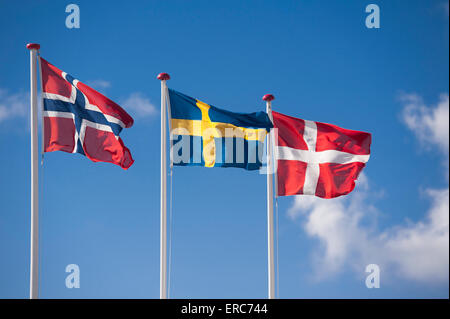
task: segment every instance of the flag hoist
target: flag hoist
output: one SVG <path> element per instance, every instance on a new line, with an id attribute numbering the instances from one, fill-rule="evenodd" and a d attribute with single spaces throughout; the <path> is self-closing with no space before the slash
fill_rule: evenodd
<path id="1" fill-rule="evenodd" d="M 31 154 L 31 239 L 30 262 L 30 299 L 34 299 L 38 298 L 39 282 L 38 284 L 39 270 L 38 266 L 39 258 L 39 217 L 38 210 L 39 206 L 38 201 L 38 130 L 37 97 L 37 66 L 36 68 L 37 55 L 40 45 L 35 43 L 26 44 L 26 48 L 30 50 L 30 118 Z"/>
<path id="2" fill-rule="evenodd" d="M 160 299 L 167 299 L 167 141 L 167 119 L 166 114 L 168 99 L 168 91 L 166 81 L 170 79 L 169 73 L 160 73 L 156 78 L 161 81 L 161 168 L 160 213 Z"/>
<path id="3" fill-rule="evenodd" d="M 273 174 L 274 170 L 273 153 L 272 146 L 273 148 L 273 130 L 267 135 L 266 145 L 267 167 L 267 219 L 268 251 L 268 299 L 275 299 L 275 280 L 274 257 L 274 231 L 273 222 L 274 218 L 273 209 Z M 271 102 L 274 100 L 274 96 L 270 94 L 265 94 L 262 99 L 266 102 L 266 111 L 271 121 L 273 122 Z"/>

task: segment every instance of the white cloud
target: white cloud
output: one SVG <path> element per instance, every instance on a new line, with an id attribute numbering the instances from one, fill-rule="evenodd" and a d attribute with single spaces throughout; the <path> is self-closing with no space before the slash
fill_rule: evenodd
<path id="1" fill-rule="evenodd" d="M 5 90 L 0 88 L 0 123 L 13 118 L 26 117 L 29 112 L 28 112 L 30 100 L 29 93 L 16 93 L 10 94 Z"/>
<path id="2" fill-rule="evenodd" d="M 332 276 L 345 269 L 354 269 L 356 273 L 362 274 L 366 265 L 374 263 L 379 265 L 385 278 L 400 278 L 429 284 L 449 282 L 449 188 L 424 190 L 421 194 L 431 201 L 430 207 L 418 221 L 405 220 L 401 224 L 381 230 L 376 226 L 380 215 L 384 215 L 372 204 L 377 195 L 370 187 L 367 177 L 361 174 L 354 192 L 350 195 L 330 200 L 306 196 L 297 196 L 288 214 L 293 219 L 300 219 L 307 234 L 320 242 L 320 248 L 315 250 L 314 259 L 317 279 L 323 279 L 328 276 Z M 402 114 L 402 119 L 426 148 L 439 148 L 448 158 L 449 144 L 449 119 L 449 94 L 442 94 L 437 106 L 427 107 L 419 96 L 411 94 L 401 97 L 405 104 Z"/>
<path id="3" fill-rule="evenodd" d="M 441 190 L 427 190 L 426 194 L 432 201 L 431 207 L 428 212 L 425 219 L 409 226 L 397 229 L 393 231 L 391 236 L 386 242 L 386 249 L 393 263 L 397 265 L 400 273 L 406 277 L 422 281 L 426 281 L 439 282 L 444 280 L 448 282 L 449 262 L 449 189 L 443 189 Z"/>
<path id="4" fill-rule="evenodd" d="M 111 87 L 111 83 L 107 81 L 99 79 L 100 80 L 96 80 L 88 81 L 86 84 L 91 87 L 97 90 L 106 89 L 110 87 Z"/>
<path id="5" fill-rule="evenodd" d="M 319 240 L 321 247 L 315 251 L 314 259 L 317 279 L 322 279 L 332 276 L 349 267 L 357 273 L 362 273 L 367 265 L 373 263 L 378 264 L 385 277 L 398 277 L 420 282 L 433 283 L 448 282 L 449 256 L 449 194 L 448 189 L 440 190 L 426 190 L 426 194 L 431 200 L 431 207 L 427 212 L 425 218 L 417 222 L 406 221 L 401 224 L 382 231 L 377 230 L 376 223 L 380 214 L 370 202 L 371 193 L 366 179 L 358 185 L 354 193 L 345 197 L 329 200 L 306 196 L 297 196 L 289 212 L 292 219 L 303 218 L 303 227 L 308 235 Z"/>
<path id="6" fill-rule="evenodd" d="M 440 100 L 436 106 L 426 106 L 423 101 L 422 98 L 415 94 L 406 94 L 401 97 L 401 99 L 405 104 L 402 115 L 403 120 L 408 127 L 412 130 L 422 144 L 427 148 L 437 145 L 442 152 L 449 153 L 449 94 L 441 94 Z"/>
<path id="7" fill-rule="evenodd" d="M 141 93 L 135 92 L 128 97 L 120 103 L 125 109 L 125 110 L 130 111 L 131 114 L 135 116 L 142 117 L 152 116 L 159 113 L 154 105 L 150 101 L 150 100 Z"/>

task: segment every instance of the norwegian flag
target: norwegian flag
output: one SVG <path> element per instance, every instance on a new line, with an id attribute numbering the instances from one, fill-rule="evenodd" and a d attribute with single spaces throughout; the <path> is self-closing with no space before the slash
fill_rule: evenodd
<path id="1" fill-rule="evenodd" d="M 277 196 L 298 195 L 313 195 L 324 198 L 333 198 L 350 193 L 355 188 L 355 181 L 369 159 L 370 155 L 371 134 L 363 132 L 344 129 L 334 125 L 294 118 L 277 112 L 273 112 L 274 127 L 278 129 L 278 139 L 275 154 L 277 161 Z"/>
<path id="2" fill-rule="evenodd" d="M 128 148 L 123 143 L 119 135 L 122 129 L 133 126 L 133 119 L 117 104 L 93 89 L 57 68 L 42 58 L 40 58 L 43 98 L 44 152 L 62 151 L 72 153 L 78 153 L 86 156 L 94 162 L 109 162 L 127 169 L 132 165 L 134 161 Z"/>

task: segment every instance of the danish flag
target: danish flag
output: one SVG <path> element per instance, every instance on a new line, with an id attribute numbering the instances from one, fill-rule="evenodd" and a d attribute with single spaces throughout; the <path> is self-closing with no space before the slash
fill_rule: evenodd
<path id="1" fill-rule="evenodd" d="M 122 129 L 133 126 L 133 119 L 117 104 L 93 89 L 60 70 L 42 58 L 40 58 L 42 85 L 43 106 L 44 152 L 62 151 L 72 153 L 78 153 L 86 156 L 94 162 L 110 162 L 127 169 L 132 165 L 134 161 L 128 148 L 123 143 L 119 135 Z"/>
<path id="2" fill-rule="evenodd" d="M 275 154 L 277 162 L 277 195 L 282 196 L 303 194 L 304 195 L 313 195 L 324 198 L 333 198 L 350 193 L 355 188 L 355 181 L 369 159 L 370 155 L 371 133 L 362 132 L 344 129 L 334 125 L 294 118 L 277 112 L 273 112 L 274 127 L 278 129 L 278 136 Z"/>

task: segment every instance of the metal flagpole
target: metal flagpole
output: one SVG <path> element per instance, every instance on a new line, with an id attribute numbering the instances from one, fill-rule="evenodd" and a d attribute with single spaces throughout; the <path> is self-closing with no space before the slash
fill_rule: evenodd
<path id="1" fill-rule="evenodd" d="M 160 73 L 157 77 L 157 79 L 161 80 L 161 185 L 160 196 L 161 194 L 160 203 L 160 299 L 167 299 L 167 193 L 167 137 L 166 112 L 167 98 L 168 98 L 166 81 L 170 79 L 169 73 Z"/>
<path id="2" fill-rule="evenodd" d="M 273 177 L 272 170 L 273 172 L 272 151 L 272 135 L 270 132 L 267 136 L 267 210 L 268 232 L 268 299 L 275 299 L 275 282 L 274 259 L 274 231 L 273 222 L 274 218 L 273 213 Z M 271 101 L 274 100 L 274 96 L 270 94 L 263 95 L 263 100 L 266 101 L 266 111 L 271 121 L 273 121 L 271 105 Z"/>
<path id="3" fill-rule="evenodd" d="M 38 297 L 39 286 L 38 279 L 39 271 L 38 267 L 39 255 L 38 249 L 39 247 L 39 228 L 38 223 L 39 219 L 38 214 L 38 129 L 37 106 L 37 72 L 36 68 L 37 54 L 40 44 L 31 43 L 26 46 L 30 51 L 30 79 L 31 89 L 30 93 L 31 97 L 30 101 L 31 111 L 30 131 L 31 135 L 31 229 L 30 272 L 30 299 L 37 299 Z"/>

